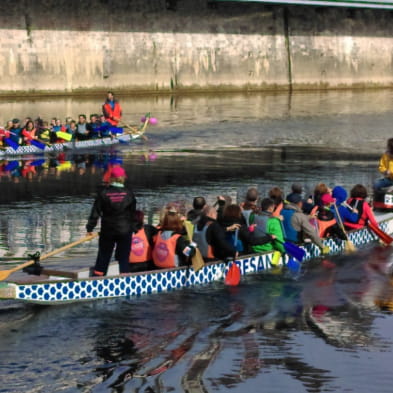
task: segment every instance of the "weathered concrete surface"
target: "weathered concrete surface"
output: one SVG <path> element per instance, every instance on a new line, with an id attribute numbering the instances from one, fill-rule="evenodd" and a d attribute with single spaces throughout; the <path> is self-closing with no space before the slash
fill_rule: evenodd
<path id="1" fill-rule="evenodd" d="M 0 4 L 0 94 L 51 93 L 84 93 L 110 89 L 129 91 L 231 90 L 246 90 L 393 86 L 393 26 L 391 13 L 387 11 L 353 10 L 334 8 L 286 7 L 244 3 L 240 4 L 220 3 L 213 9 L 203 0 L 180 0 L 175 11 L 165 9 L 165 0 L 3 0 Z"/>

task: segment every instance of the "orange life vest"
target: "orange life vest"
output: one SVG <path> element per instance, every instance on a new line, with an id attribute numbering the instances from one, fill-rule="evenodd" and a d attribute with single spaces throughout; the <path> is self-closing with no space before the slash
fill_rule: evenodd
<path id="1" fill-rule="evenodd" d="M 317 219 L 319 232 L 319 236 L 322 238 L 326 237 L 328 228 L 336 224 L 336 220 L 334 218 L 330 220 L 321 220 Z"/>
<path id="2" fill-rule="evenodd" d="M 151 260 L 152 256 L 152 251 L 143 226 L 138 232 L 132 235 L 132 241 L 131 250 L 129 258 L 129 263 L 138 263 L 145 262 Z"/>
<path id="3" fill-rule="evenodd" d="M 28 142 L 29 141 L 35 138 L 36 134 L 36 128 L 34 128 L 31 130 L 23 129 L 21 133 L 22 133 L 23 136 L 27 138 Z"/>
<path id="4" fill-rule="evenodd" d="M 115 100 L 113 110 L 111 105 L 107 102 L 103 105 L 104 111 L 105 120 L 111 124 L 111 125 L 116 126 L 118 125 L 118 120 L 112 119 L 115 118 L 120 119 L 122 114 L 121 108 L 119 103 Z"/>
<path id="5" fill-rule="evenodd" d="M 153 261 L 156 266 L 160 268 L 168 268 L 175 267 L 179 265 L 179 261 L 176 252 L 176 246 L 178 238 L 182 235 L 178 234 L 173 234 L 170 238 L 166 240 L 162 238 L 162 232 L 159 232 L 155 238 L 155 242 L 152 254 Z"/>

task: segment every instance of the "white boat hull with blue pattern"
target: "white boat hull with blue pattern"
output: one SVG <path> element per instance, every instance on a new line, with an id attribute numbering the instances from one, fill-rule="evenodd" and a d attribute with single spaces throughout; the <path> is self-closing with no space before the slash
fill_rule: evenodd
<path id="1" fill-rule="evenodd" d="M 43 304 L 53 304 L 109 298 L 138 296 L 148 294 L 164 292 L 223 280 L 228 268 L 227 264 L 221 261 L 206 263 L 203 268 L 196 272 L 190 267 L 182 267 L 171 269 L 151 271 L 120 276 L 109 272 L 107 277 L 88 277 L 87 270 L 75 272 L 75 278 L 59 277 L 48 277 L 37 282 L 28 282 L 12 281 L 0 283 L 0 299 L 14 299 L 22 301 Z M 236 262 L 240 269 L 242 275 L 254 274 L 264 272 L 273 268 L 271 264 L 273 254 L 268 252 L 263 254 L 255 254 L 239 258 Z M 356 247 L 361 247 L 379 239 L 369 230 L 366 228 L 349 232 L 349 239 Z M 393 233 L 393 214 L 389 213 L 379 217 L 380 228 L 389 234 Z M 331 255 L 338 255 L 344 253 L 344 241 L 328 239 L 323 242 L 329 246 Z M 320 249 L 313 244 L 307 244 L 303 246 L 306 252 L 305 260 L 320 257 Z M 281 258 L 280 265 L 285 265 L 288 261 L 288 257 Z"/>

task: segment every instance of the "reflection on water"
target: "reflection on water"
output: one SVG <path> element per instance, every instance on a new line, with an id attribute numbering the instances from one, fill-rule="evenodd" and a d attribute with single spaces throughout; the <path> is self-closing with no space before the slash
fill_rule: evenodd
<path id="1" fill-rule="evenodd" d="M 266 274 L 244 277 L 239 287 L 227 288 L 221 283 L 165 294 L 44 308 L 2 303 L 0 311 L 0 392 L 152 392 L 314 392 L 390 392 L 393 381 L 391 370 L 393 343 L 391 336 L 393 293 L 391 278 L 393 258 L 391 249 L 376 246 L 351 255 L 336 258 L 305 268 L 300 276 Z M 108 155 L 95 152 L 81 157 L 63 156 L 67 165 L 62 170 L 60 157 L 44 157 L 44 163 L 31 165 L 17 159 L 18 180 L 9 170 L 0 180 L 0 256 L 24 256 L 37 250 L 53 250 L 84 235 L 86 222 L 95 193 L 110 158 L 121 159 L 128 173 L 128 183 L 136 192 L 138 204 L 151 222 L 156 223 L 158 210 L 169 201 L 177 201 L 189 207 L 194 196 L 203 194 L 211 204 L 219 194 L 226 194 L 239 201 L 249 186 L 257 186 L 262 195 L 274 184 L 288 192 L 293 181 L 310 188 L 320 181 L 349 188 L 360 182 L 370 188 L 377 176 L 376 163 L 390 133 L 393 101 L 391 91 L 336 92 L 297 94 L 171 97 L 121 97 L 127 121 L 131 122 L 149 109 L 160 123 L 147 131 L 149 140 L 135 149 L 127 147 Z M 0 114 L 5 118 L 38 113 L 62 117 L 90 111 L 103 103 L 101 99 L 68 99 L 0 102 Z M 89 242 L 59 256 L 56 262 L 65 264 L 70 253 L 91 262 L 96 256 L 96 242 Z M 36 170 L 23 177 L 22 170 L 30 166 Z"/>
<path id="2" fill-rule="evenodd" d="M 310 149 L 296 149 L 277 148 L 254 151 L 247 155 L 238 151 L 196 153 L 156 154 L 153 161 L 140 152 L 126 155 L 119 151 L 96 154 L 62 154 L 49 157 L 9 161 L 3 165 L 15 164 L 12 170 L 4 171 L 7 175 L 0 178 L 0 213 L 0 257 L 24 256 L 37 250 L 51 250 L 73 241 L 84 235 L 86 223 L 94 196 L 102 182 L 103 175 L 110 164 L 122 163 L 127 170 L 129 186 L 133 188 L 137 196 L 138 208 L 142 209 L 150 223 L 157 224 L 160 209 L 170 201 L 177 201 L 188 211 L 195 196 L 203 195 L 211 205 L 219 194 L 229 194 L 235 202 L 242 200 L 248 187 L 257 186 L 262 196 L 274 185 L 279 185 L 287 194 L 293 182 L 303 184 L 309 192 L 320 180 L 332 185 L 341 184 L 349 190 L 355 183 L 362 183 L 370 189 L 375 180 L 375 161 L 357 160 L 356 165 L 341 154 Z M 28 176 L 23 175 L 25 167 L 34 168 L 34 172 L 28 172 Z M 83 244 L 77 250 L 90 249 L 90 244 Z"/>
<path id="3" fill-rule="evenodd" d="M 158 125 L 148 128 L 149 144 L 155 150 L 203 149 L 208 150 L 226 147 L 243 147 L 248 148 L 284 145 L 331 147 L 336 149 L 369 152 L 379 152 L 385 148 L 385 142 L 391 135 L 393 104 L 393 90 L 337 91 L 282 93 L 257 93 L 160 96 L 119 96 L 123 109 L 123 117 L 126 123 L 139 124 L 141 116 L 148 112 L 158 119 Z M 105 97 L 80 97 L 4 101 L 0 99 L 0 125 L 15 117 L 24 118 L 29 115 L 34 118 L 38 115 L 46 119 L 57 117 L 64 119 L 68 116 L 75 118 L 82 113 L 89 114 L 99 112 Z"/>
<path id="4" fill-rule="evenodd" d="M 85 392 L 171 392 L 260 391 L 262 385 L 272 393 L 290 390 L 296 392 L 346 391 L 367 392 L 371 391 L 388 392 L 393 381 L 390 370 L 391 353 L 393 344 L 388 327 L 392 320 L 391 310 L 386 309 L 386 303 L 393 301 L 393 287 L 390 279 L 385 273 L 393 262 L 392 250 L 378 247 L 361 251 L 358 255 L 333 258 L 328 263 L 308 268 L 297 281 L 271 275 L 243 277 L 241 285 L 235 288 L 226 288 L 219 284 L 161 295 L 144 296 L 138 299 L 116 299 L 55 308 L 41 308 L 29 311 L 35 315 L 10 331 L 6 326 L 0 327 L 4 339 L 0 341 L 2 386 L 7 385 L 7 392 L 19 392 L 41 384 L 50 385 L 54 391 L 66 386 Z M 377 370 L 382 379 L 371 378 L 373 370 Z M 39 347 L 52 349 L 44 354 L 38 352 Z M 24 378 L 19 377 L 23 369 Z M 382 298 L 385 303 L 381 310 Z"/>

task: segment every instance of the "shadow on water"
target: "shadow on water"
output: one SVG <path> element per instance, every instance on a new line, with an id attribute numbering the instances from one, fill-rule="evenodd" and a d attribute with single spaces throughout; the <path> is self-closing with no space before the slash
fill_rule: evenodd
<path id="1" fill-rule="evenodd" d="M 383 332 L 386 317 L 390 322 L 393 309 L 393 291 L 392 280 L 393 250 L 377 246 L 355 254 L 326 259 L 304 267 L 302 274 L 294 279 L 289 272 L 244 277 L 238 287 L 224 287 L 221 283 L 159 295 L 143 296 L 137 299 L 118 299 L 47 308 L 29 308 L 35 318 L 25 318 L 22 324 L 16 308 L 7 313 L 8 321 L 17 320 L 14 328 L 0 327 L 8 339 L 0 342 L 0 351 L 6 355 L 0 360 L 3 384 L 14 386 L 16 370 L 31 362 L 35 366 L 9 392 L 26 391 L 27 383 L 37 386 L 38 382 L 32 371 L 40 369 L 40 379 L 53 386 L 53 391 L 62 386 L 76 387 L 83 392 L 165 392 L 260 391 L 261 386 L 269 387 L 268 392 L 296 391 L 307 392 L 338 391 L 349 385 L 357 392 L 375 391 L 382 392 L 390 390 L 380 381 L 364 381 L 357 373 L 364 369 L 378 366 L 381 372 L 387 371 L 389 364 L 385 363 L 392 348 L 392 339 Z M 39 347 L 52 347 L 45 358 L 34 356 Z M 352 377 L 343 371 L 348 361 L 355 373 Z M 383 382 L 392 382 L 392 378 L 386 377 Z M 372 350 L 373 358 L 367 355 Z"/>
<path id="2" fill-rule="evenodd" d="M 46 199 L 61 196 L 88 196 L 95 193 L 109 164 L 115 162 L 123 164 L 128 174 L 128 184 L 135 190 L 154 189 L 171 186 L 181 187 L 188 186 L 204 187 L 213 183 L 231 182 L 276 184 L 278 179 L 283 184 L 295 181 L 317 183 L 322 179 L 334 183 L 341 183 L 347 178 L 370 186 L 374 180 L 376 170 L 369 165 L 377 159 L 374 155 L 362 155 L 349 152 L 345 153 L 332 150 L 301 147 L 277 147 L 266 149 L 226 150 L 205 152 L 194 151 L 171 153 L 144 151 L 129 153 L 118 150 L 87 154 L 63 154 L 46 157 L 25 157 L 21 159 L 3 160 L 0 164 L 0 203 L 5 204 L 18 201 L 27 201 L 33 199 Z"/>

